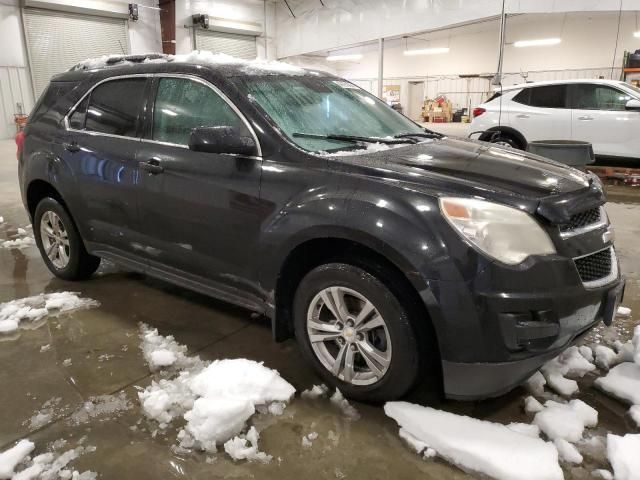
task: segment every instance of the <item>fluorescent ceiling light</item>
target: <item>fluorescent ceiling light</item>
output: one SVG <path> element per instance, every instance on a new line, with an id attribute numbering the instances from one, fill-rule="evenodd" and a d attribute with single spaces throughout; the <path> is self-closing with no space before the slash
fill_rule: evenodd
<path id="1" fill-rule="evenodd" d="M 362 59 L 363 55 L 361 54 L 344 54 L 342 55 L 330 55 L 326 57 L 327 62 L 328 61 L 349 61 L 353 60 L 353 61 Z"/>
<path id="2" fill-rule="evenodd" d="M 640 31 L 637 31 L 633 33 L 634 37 L 639 38 L 640 38 Z"/>
<path id="3" fill-rule="evenodd" d="M 407 50 L 404 51 L 404 55 L 412 56 L 415 55 L 422 55 L 443 54 L 449 52 L 449 47 L 438 47 L 436 48 L 417 49 Z"/>
<path id="4" fill-rule="evenodd" d="M 548 39 L 525 40 L 517 41 L 513 44 L 515 48 L 516 47 L 544 46 L 552 45 L 556 45 L 562 42 L 560 38 L 546 38 Z"/>

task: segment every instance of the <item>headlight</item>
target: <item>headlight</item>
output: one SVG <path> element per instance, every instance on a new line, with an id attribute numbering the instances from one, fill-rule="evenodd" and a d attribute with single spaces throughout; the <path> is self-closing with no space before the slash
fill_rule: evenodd
<path id="1" fill-rule="evenodd" d="M 520 263 L 532 255 L 556 254 L 555 247 L 547 234 L 531 216 L 521 210 L 490 202 L 476 199 L 444 197 L 439 200 L 441 212 L 456 231 L 482 252 L 497 260 L 506 264 L 513 265 Z"/>

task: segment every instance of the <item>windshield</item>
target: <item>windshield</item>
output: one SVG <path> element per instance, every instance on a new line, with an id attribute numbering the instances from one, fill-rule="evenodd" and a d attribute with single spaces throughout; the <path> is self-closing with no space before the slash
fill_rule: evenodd
<path id="1" fill-rule="evenodd" d="M 361 143 L 350 139 L 318 138 L 324 136 L 334 137 L 339 136 L 378 138 L 382 139 L 408 133 L 424 134 L 425 130 L 364 90 L 346 81 L 330 77 L 292 76 L 270 76 L 266 77 L 241 77 L 239 86 L 244 94 L 251 96 L 291 141 L 307 151 L 332 151 L 364 147 Z"/>

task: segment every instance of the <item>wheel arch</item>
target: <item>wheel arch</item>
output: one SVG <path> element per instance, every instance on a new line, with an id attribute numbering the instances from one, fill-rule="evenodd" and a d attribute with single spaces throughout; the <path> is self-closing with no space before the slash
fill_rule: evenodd
<path id="1" fill-rule="evenodd" d="M 40 179 L 35 179 L 30 182 L 27 188 L 26 195 L 27 206 L 28 212 L 32 220 L 33 220 L 36 208 L 39 202 L 44 198 L 50 197 L 55 199 L 71 214 L 62 196 L 56 188 L 50 182 Z"/>
<path id="2" fill-rule="evenodd" d="M 514 137 L 518 141 L 522 147 L 522 149 L 526 149 L 528 143 L 526 139 L 522 133 L 512 127 L 506 126 L 497 126 L 487 129 L 481 136 L 480 134 L 479 140 L 489 142 L 493 134 L 497 132 L 503 132 Z"/>

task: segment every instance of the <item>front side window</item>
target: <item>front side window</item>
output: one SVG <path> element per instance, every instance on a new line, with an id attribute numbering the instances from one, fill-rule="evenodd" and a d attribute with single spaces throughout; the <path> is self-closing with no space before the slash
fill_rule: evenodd
<path id="1" fill-rule="evenodd" d="M 530 106 L 544 108 L 566 108 L 566 85 L 546 85 L 548 86 L 531 87 L 529 103 Z"/>
<path id="2" fill-rule="evenodd" d="M 599 110 L 622 111 L 626 109 L 626 103 L 633 98 L 630 95 L 619 90 L 605 85 L 589 84 L 577 84 L 571 86 L 572 96 L 572 108 L 576 109 L 593 110 Z"/>
<path id="3" fill-rule="evenodd" d="M 182 145 L 188 145 L 192 129 L 202 126 L 227 126 L 236 127 L 241 135 L 251 135 L 241 119 L 233 110 L 228 103 L 209 87 L 199 82 L 182 78 L 161 78 L 159 81 L 153 115 L 153 122 L 152 139 L 165 142 Z"/>
<path id="4" fill-rule="evenodd" d="M 85 120 L 85 130 L 122 136 L 135 137 L 136 133 L 141 104 L 144 98 L 145 78 L 126 78 L 128 79 L 111 80 L 99 85 L 91 92 Z"/>
<path id="5" fill-rule="evenodd" d="M 270 75 L 268 76 L 247 76 L 238 79 L 238 85 L 242 92 L 254 101 L 271 119 L 290 140 L 302 148 L 311 151 L 328 151 L 354 148 L 354 142 L 342 140 L 309 137 L 333 136 L 337 135 L 376 138 L 383 138 L 408 133 L 424 133 L 424 129 L 395 111 L 383 102 L 362 89 L 346 81 L 331 77 Z"/>

